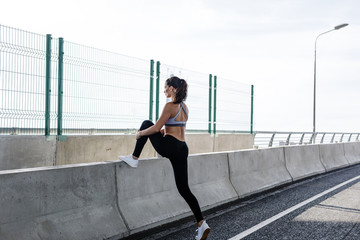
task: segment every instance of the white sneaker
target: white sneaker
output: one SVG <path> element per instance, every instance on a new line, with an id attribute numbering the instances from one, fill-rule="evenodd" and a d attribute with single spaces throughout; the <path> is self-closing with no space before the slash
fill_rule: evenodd
<path id="1" fill-rule="evenodd" d="M 122 160 L 132 167 L 135 168 L 137 168 L 138 164 L 139 161 L 134 159 L 133 159 L 132 155 L 128 155 L 130 156 L 119 156 L 119 159 Z"/>
<path id="2" fill-rule="evenodd" d="M 210 228 L 206 222 L 205 219 L 202 224 L 196 231 L 197 231 L 197 235 L 195 239 L 198 240 L 203 240 L 207 239 L 207 238 L 209 234 L 211 229 Z"/>

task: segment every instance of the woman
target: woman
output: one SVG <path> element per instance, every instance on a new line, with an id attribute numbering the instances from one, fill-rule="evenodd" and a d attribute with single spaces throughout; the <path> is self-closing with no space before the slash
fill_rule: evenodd
<path id="1" fill-rule="evenodd" d="M 174 172 L 175 180 L 178 191 L 188 204 L 196 218 L 198 226 L 196 239 L 201 240 L 206 239 L 210 231 L 209 226 L 203 218 L 197 199 L 192 193 L 188 185 L 188 167 L 187 163 L 188 153 L 188 148 L 185 139 L 185 128 L 189 110 L 184 102 L 187 96 L 187 85 L 186 81 L 174 76 L 166 80 L 164 92 L 167 98 L 172 98 L 171 102 L 166 103 L 162 113 L 158 121 L 154 124 L 150 121 L 144 121 L 136 135 L 136 145 L 133 154 L 128 156 L 120 156 L 118 157 L 132 167 L 136 168 L 138 164 L 138 159 L 147 140 L 149 138 L 156 151 L 162 156 L 170 159 Z M 165 125 L 165 129 L 161 128 Z"/>

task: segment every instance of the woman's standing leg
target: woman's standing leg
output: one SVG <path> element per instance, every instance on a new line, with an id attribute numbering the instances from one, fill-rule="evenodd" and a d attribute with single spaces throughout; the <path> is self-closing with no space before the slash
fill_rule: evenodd
<path id="1" fill-rule="evenodd" d="M 195 239 L 198 240 L 205 240 L 209 234 L 211 229 L 203 218 L 201 210 L 198 202 L 196 198 L 192 193 L 189 187 L 188 182 L 188 160 L 187 162 L 188 154 L 188 148 L 186 143 L 176 144 L 180 147 L 170 159 L 174 170 L 175 179 L 178 190 L 181 195 L 185 200 L 188 204 L 196 218 L 198 225 L 197 233 Z"/>
<path id="2" fill-rule="evenodd" d="M 180 194 L 185 200 L 191 209 L 198 223 L 203 220 L 203 218 L 199 204 L 196 198 L 191 191 L 188 184 L 188 164 L 187 160 L 188 154 L 188 148 L 186 144 L 187 143 L 183 143 L 181 147 L 178 151 L 174 151 L 174 154 L 170 157 L 171 165 L 172 163 L 175 178 L 175 182 L 178 190 Z"/>

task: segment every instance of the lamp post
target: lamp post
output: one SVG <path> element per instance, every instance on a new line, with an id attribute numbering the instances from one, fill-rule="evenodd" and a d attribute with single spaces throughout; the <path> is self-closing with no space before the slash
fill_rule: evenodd
<path id="1" fill-rule="evenodd" d="M 316 123 L 316 87 L 316 48 L 317 40 L 320 36 L 335 30 L 338 30 L 344 27 L 348 26 L 348 24 L 341 24 L 336 26 L 332 29 L 328 31 L 322 33 L 317 36 L 315 42 L 315 50 L 314 67 L 314 94 L 313 111 L 313 143 L 315 143 L 315 139 Z"/>

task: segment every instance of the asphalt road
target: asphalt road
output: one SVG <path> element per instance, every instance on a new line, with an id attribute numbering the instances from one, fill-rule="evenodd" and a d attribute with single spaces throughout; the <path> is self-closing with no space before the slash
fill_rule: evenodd
<path id="1" fill-rule="evenodd" d="M 250 240 L 273 239 L 310 239 L 333 240 L 337 239 L 360 240 L 360 164 L 354 166 L 324 174 L 289 185 L 244 201 L 238 201 L 222 209 L 209 213 L 205 217 L 212 230 L 208 239 L 213 240 L 229 239 L 233 240 L 242 239 Z M 156 233 L 137 239 L 152 240 L 157 239 L 165 240 L 169 239 L 174 240 L 195 239 L 196 222 L 192 220 L 180 223 Z"/>

